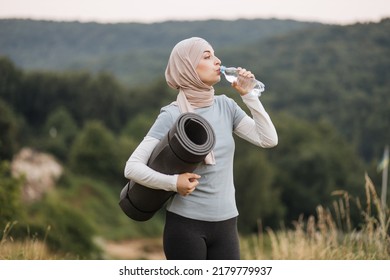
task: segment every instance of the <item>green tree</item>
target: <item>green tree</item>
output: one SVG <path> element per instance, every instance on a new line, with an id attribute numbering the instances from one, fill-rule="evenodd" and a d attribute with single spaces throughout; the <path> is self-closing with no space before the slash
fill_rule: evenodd
<path id="1" fill-rule="evenodd" d="M 120 146 L 111 131 L 109 131 L 100 121 L 89 121 L 82 130 L 75 140 L 70 151 L 70 166 L 73 172 L 83 175 L 105 180 L 110 181 L 118 182 L 118 179 L 123 179 L 123 164 L 120 152 Z"/>
<path id="2" fill-rule="evenodd" d="M 0 139 L 0 160 L 11 159 L 17 148 L 18 138 L 17 136 L 19 127 L 19 123 L 12 109 L 4 102 L 0 98 L 0 132 L 1 130 Z"/>
<path id="3" fill-rule="evenodd" d="M 23 211 L 24 207 L 22 206 L 21 197 L 21 187 L 23 180 L 22 178 L 13 178 L 11 173 L 10 166 L 8 161 L 0 161 L 0 218 L 0 233 L 7 223 L 11 223 L 20 219 L 23 218 Z"/>
<path id="4" fill-rule="evenodd" d="M 12 61 L 6 57 L 0 56 L 0 98 L 4 100 L 9 104 L 13 105 L 16 100 L 15 99 L 19 90 L 20 85 L 23 75 L 22 71 L 16 68 Z"/>
<path id="5" fill-rule="evenodd" d="M 306 121 L 295 119 L 287 114 L 274 119 L 279 135 L 279 145 L 268 154 L 277 171 L 273 186 L 282 189 L 281 197 L 286 209 L 286 221 L 297 220 L 300 214 L 307 216 L 314 213 L 318 205 L 328 206 L 333 200 L 331 195 L 332 191 L 341 189 L 347 191 L 353 195 L 359 195 L 364 192 L 361 184 L 364 173 L 363 165 L 352 145 L 345 141 L 333 127 L 326 122 L 311 123 Z"/>
<path id="6" fill-rule="evenodd" d="M 263 151 L 258 148 L 246 143 L 241 143 L 241 140 L 236 140 L 237 144 L 234 177 L 235 181 L 237 206 L 240 214 L 238 222 L 240 232 L 245 233 L 261 230 L 259 227 L 259 221 L 263 226 L 273 227 L 277 226 L 284 216 L 284 207 L 281 200 L 281 191 L 271 185 L 273 184 L 275 173 L 274 167 L 270 164 Z"/>
<path id="7" fill-rule="evenodd" d="M 46 139 L 45 143 L 46 149 L 60 159 L 66 161 L 68 157 L 69 148 L 72 144 L 78 132 L 78 128 L 76 123 L 73 118 L 70 114 L 67 109 L 61 108 L 51 113 L 48 117 L 45 124 L 43 137 Z"/>
<path id="8" fill-rule="evenodd" d="M 154 116 L 150 116 L 150 114 L 140 114 L 135 117 L 129 120 L 126 124 L 124 128 L 122 129 L 121 134 L 131 138 L 138 142 L 140 142 L 145 136 L 153 123 L 154 119 Z"/>

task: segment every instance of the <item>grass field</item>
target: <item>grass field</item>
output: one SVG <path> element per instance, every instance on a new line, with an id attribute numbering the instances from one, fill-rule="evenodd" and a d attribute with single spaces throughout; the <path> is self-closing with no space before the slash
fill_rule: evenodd
<path id="1" fill-rule="evenodd" d="M 295 228 L 290 230 L 287 229 L 275 232 L 271 229 L 267 229 L 265 233 L 260 232 L 257 236 L 252 237 L 243 241 L 243 254 L 245 259 L 306 260 L 390 260 L 390 241 L 389 228 L 390 220 L 389 209 L 382 205 L 370 178 L 366 175 L 365 180 L 366 201 L 362 204 L 359 198 L 351 198 L 348 193 L 341 191 L 333 193 L 341 198 L 333 203 L 333 211 L 317 206 L 316 216 L 310 216 L 306 221 L 302 218 L 294 223 Z M 356 203 L 362 215 L 362 221 L 358 229 L 351 226 L 350 207 L 351 203 Z"/>
<path id="2" fill-rule="evenodd" d="M 311 216 L 306 219 L 302 217 L 293 223 L 295 228 L 275 231 L 271 229 L 259 230 L 259 234 L 241 238 L 241 258 L 251 260 L 257 259 L 270 260 L 390 260 L 390 210 L 381 204 L 374 186 L 370 178 L 366 176 L 365 188 L 366 194 L 365 202 L 361 202 L 359 198 L 351 198 L 347 192 L 339 191 L 333 194 L 338 198 L 333 205 L 333 209 L 326 209 L 321 206 L 317 207 L 315 216 Z M 0 243 L 0 259 L 5 260 L 15 259 L 34 260 L 72 259 L 72 256 L 66 255 L 54 254 L 47 249 L 45 242 L 32 238 L 27 239 L 22 242 L 13 240 L 11 235 L 12 229 L 12 223 L 4 229 Z M 163 258 L 161 241 L 143 239 L 142 240 L 122 241 L 118 243 L 99 241 L 105 252 L 104 256 L 108 259 L 134 259 Z M 362 221 L 358 228 L 354 228 L 351 224 L 350 209 L 351 203 L 356 203 L 361 213 Z M 122 254 L 117 250 L 123 246 Z M 258 227 L 261 229 L 261 222 Z"/>

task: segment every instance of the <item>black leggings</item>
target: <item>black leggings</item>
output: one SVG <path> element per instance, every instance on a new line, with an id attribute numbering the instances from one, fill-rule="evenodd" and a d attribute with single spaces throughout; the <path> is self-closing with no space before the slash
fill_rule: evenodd
<path id="1" fill-rule="evenodd" d="M 186 218 L 168 211 L 167 212 L 163 239 L 165 256 L 169 260 L 236 260 L 240 259 L 239 241 L 237 227 L 237 217 L 228 220 L 217 222 L 212 222 L 202 221 Z"/>

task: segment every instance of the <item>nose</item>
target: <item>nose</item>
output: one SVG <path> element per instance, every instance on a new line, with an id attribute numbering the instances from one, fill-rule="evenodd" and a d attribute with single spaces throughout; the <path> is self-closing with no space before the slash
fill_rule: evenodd
<path id="1" fill-rule="evenodd" d="M 221 64 L 221 60 L 217 57 L 215 57 L 215 63 L 216 65 L 220 65 Z"/>

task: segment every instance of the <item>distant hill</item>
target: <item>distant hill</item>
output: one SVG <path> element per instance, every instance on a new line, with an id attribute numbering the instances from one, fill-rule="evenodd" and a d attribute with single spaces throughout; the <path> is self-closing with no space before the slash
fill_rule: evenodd
<path id="1" fill-rule="evenodd" d="M 133 113 L 150 109 L 163 103 L 164 95 L 167 86 L 163 80 L 163 72 L 171 49 L 176 42 L 189 36 L 202 36 L 215 47 L 218 56 L 227 65 L 243 66 L 251 70 L 267 87 L 262 99 L 273 112 L 281 112 L 312 121 L 328 121 L 337 128 L 365 160 L 369 161 L 382 155 L 384 146 L 390 144 L 390 77 L 390 19 L 384 19 L 377 23 L 361 23 L 345 26 L 275 20 L 258 20 L 174 22 L 151 24 L 128 23 L 122 24 L 73 23 L 23 20 L 0 20 L 0 55 L 6 55 L 18 66 L 26 70 L 34 69 L 104 71 L 110 72 L 141 96 L 134 95 L 130 103 Z M 46 94 L 56 102 L 75 102 L 74 98 L 64 98 L 64 92 L 50 92 L 43 86 L 36 86 L 45 88 L 41 99 L 46 101 Z M 96 112 L 106 112 L 106 105 L 97 99 L 87 101 Z M 216 87 L 218 93 L 227 92 L 229 88 L 228 83 L 221 82 Z M 7 102 L 11 100 L 10 94 L 3 93 Z M 115 98 L 113 92 L 107 92 L 107 98 Z M 96 92 L 90 92 L 91 96 L 96 97 Z M 146 95 L 150 102 L 143 102 Z M 119 98 L 115 103 L 124 104 Z M 112 115 L 121 115 L 117 110 Z M 15 108 L 20 109 L 20 105 L 14 104 Z M 125 115 L 130 118 L 129 109 Z M 20 96 L 20 100 L 25 100 L 25 96 Z"/>
<path id="2" fill-rule="evenodd" d="M 197 36 L 205 38 L 218 50 L 248 44 L 300 30 L 322 26 L 318 23 L 271 19 L 239 20 L 231 21 L 217 20 L 195 21 L 173 21 L 149 24 L 133 23 L 104 24 L 94 23 L 41 21 L 8 19 L 0 21 L 0 55 L 7 56 L 13 60 L 15 64 L 25 69 L 58 70 L 69 70 L 84 69 L 90 71 L 104 71 L 111 72 L 121 80 L 129 84 L 147 80 L 153 80 L 157 75 L 161 75 L 172 47 L 179 41 L 188 37 Z"/>

